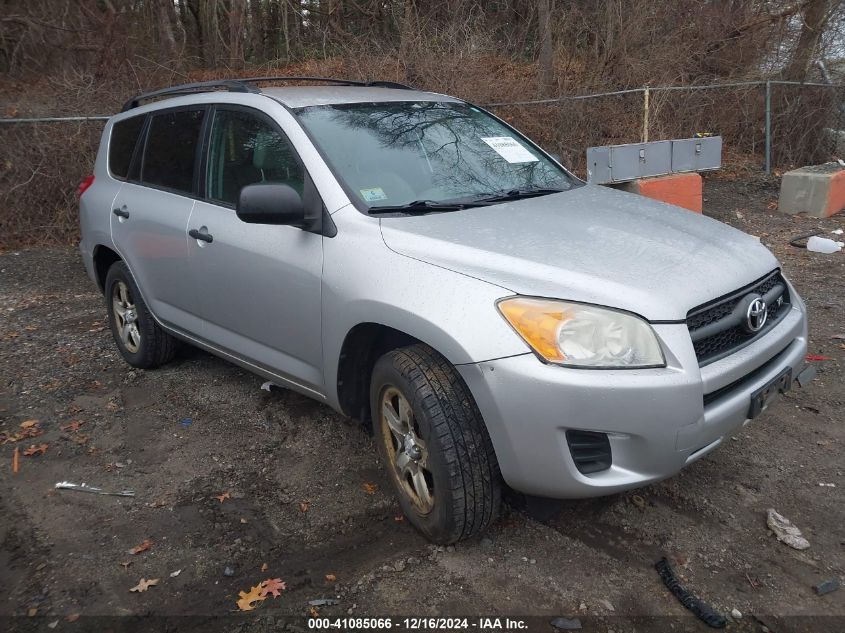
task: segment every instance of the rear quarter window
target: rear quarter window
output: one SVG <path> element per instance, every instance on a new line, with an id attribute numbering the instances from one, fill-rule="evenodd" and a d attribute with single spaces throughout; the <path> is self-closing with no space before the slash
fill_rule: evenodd
<path id="1" fill-rule="evenodd" d="M 142 129 L 145 117 L 137 116 L 117 122 L 113 126 L 109 146 L 109 170 L 114 177 L 123 179 L 127 177 L 135 148 Z"/>
<path id="2" fill-rule="evenodd" d="M 203 120 L 204 110 L 179 110 L 160 113 L 152 116 L 147 138 L 141 177 L 142 183 L 184 193 L 192 193 L 197 152 Z"/>

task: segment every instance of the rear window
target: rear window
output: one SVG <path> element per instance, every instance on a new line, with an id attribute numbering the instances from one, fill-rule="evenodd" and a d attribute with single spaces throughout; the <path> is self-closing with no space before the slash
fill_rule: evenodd
<path id="1" fill-rule="evenodd" d="M 180 192 L 189 193 L 193 192 L 193 181 L 197 151 L 203 119 L 204 109 L 166 112 L 152 116 L 145 149 L 141 178 L 144 183 Z"/>
<path id="2" fill-rule="evenodd" d="M 123 179 L 127 177 L 135 147 L 143 126 L 145 116 L 137 116 L 115 123 L 112 129 L 109 147 L 109 170 L 114 177 Z"/>

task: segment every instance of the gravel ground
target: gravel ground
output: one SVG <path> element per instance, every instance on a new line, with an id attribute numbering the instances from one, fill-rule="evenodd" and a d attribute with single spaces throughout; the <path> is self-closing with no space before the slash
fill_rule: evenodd
<path id="1" fill-rule="evenodd" d="M 843 410 L 845 336 L 845 254 L 821 255 L 788 246 L 791 236 L 819 227 L 828 231 L 845 225 L 845 216 L 821 220 L 781 216 L 770 208 L 777 192 L 773 184 L 710 180 L 706 185 L 706 213 L 758 236 L 774 251 L 809 305 L 811 317 L 811 352 L 831 358 L 817 363 L 818 377 L 807 389 L 795 389 L 715 451 L 670 480 L 629 493 L 578 502 L 551 502 L 512 495 L 503 516 L 485 537 L 446 548 L 430 547 L 399 515 L 367 432 L 325 407 L 286 390 L 261 391 L 262 379 L 195 349 L 183 347 L 175 362 L 158 371 L 133 370 L 120 359 L 106 326 L 104 302 L 85 275 L 75 249 L 35 250 L 0 254 L 0 433 L 14 436 L 29 419 L 44 434 L 0 445 L 0 624 L 70 630 L 99 616 L 229 616 L 228 626 L 259 631 L 286 615 L 306 616 L 312 599 L 335 598 L 339 604 L 315 607 L 324 616 L 536 615 L 531 627 L 548 631 L 551 616 L 579 617 L 587 630 L 705 630 L 663 586 L 652 566 L 667 555 L 689 590 L 723 613 L 742 612 L 742 619 L 728 623 L 735 630 L 845 630 L 845 589 L 819 597 L 812 586 L 829 579 L 845 579 L 845 477 Z M 812 546 L 799 552 L 777 541 L 766 527 L 766 509 L 772 507 L 795 522 Z M 237 596 L 267 578 L 281 578 L 288 587 L 278 598 L 265 600 L 253 614 L 238 615 Z M 129 499 L 53 489 L 63 480 L 138 493 Z M 13 449 L 46 444 L 45 454 L 20 457 L 19 473 L 13 474 Z M 129 592 L 143 578 L 160 580 L 145 592 Z M 151 547 L 135 555 L 129 550 L 149 539 Z M 188 630 L 197 620 L 186 618 L 174 630 Z"/>

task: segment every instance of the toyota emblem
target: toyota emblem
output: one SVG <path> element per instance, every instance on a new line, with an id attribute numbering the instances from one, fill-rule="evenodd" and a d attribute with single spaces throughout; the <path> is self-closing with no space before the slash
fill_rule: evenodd
<path id="1" fill-rule="evenodd" d="M 767 305 L 763 299 L 758 297 L 749 304 L 746 314 L 746 327 L 748 331 L 754 333 L 762 329 L 766 322 L 768 314 L 768 310 Z"/>

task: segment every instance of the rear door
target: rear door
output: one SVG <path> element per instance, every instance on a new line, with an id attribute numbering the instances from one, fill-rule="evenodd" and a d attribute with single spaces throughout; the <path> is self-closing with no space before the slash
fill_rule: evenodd
<path id="1" fill-rule="evenodd" d="M 152 112 L 147 117 L 145 133 L 127 177 L 114 202 L 111 219 L 112 237 L 118 251 L 129 267 L 151 311 L 162 323 L 199 335 L 202 330 L 202 320 L 188 262 L 187 225 L 195 202 L 202 127 L 207 107 L 183 107 Z"/>
<path id="2" fill-rule="evenodd" d="M 241 188 L 249 184 L 268 182 L 288 184 L 302 194 L 306 187 L 313 188 L 301 162 L 284 132 L 273 119 L 255 109 L 219 104 L 211 115 L 203 192 L 205 199 L 196 201 L 189 228 L 202 238 L 189 240 L 189 254 L 200 294 L 206 339 L 219 348 L 230 351 L 291 381 L 303 391 L 322 394 L 321 299 L 322 237 L 291 226 L 248 224 L 236 217 L 235 206 Z"/>

